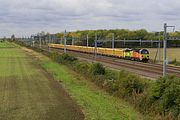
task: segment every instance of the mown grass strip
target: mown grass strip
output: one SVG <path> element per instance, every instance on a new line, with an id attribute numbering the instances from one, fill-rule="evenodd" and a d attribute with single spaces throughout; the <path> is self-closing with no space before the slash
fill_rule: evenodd
<path id="1" fill-rule="evenodd" d="M 58 81 L 53 81 L 53 79 L 45 70 L 40 67 L 38 63 L 38 59 L 34 59 L 26 52 L 19 48 L 19 46 L 16 48 L 4 48 L 0 49 L 0 120 L 83 120 L 84 116 L 79 108 L 64 90 L 60 85 L 57 85 Z"/>
<path id="2" fill-rule="evenodd" d="M 13 43 L 12 43 L 5 41 L 0 41 L 0 48 L 13 48 L 17 46 Z"/>
<path id="3" fill-rule="evenodd" d="M 130 120 L 135 120 L 140 118 L 139 114 L 131 107 L 126 102 L 119 99 L 111 96 L 102 91 L 97 88 L 90 82 L 86 80 L 82 77 L 77 74 L 64 65 L 58 64 L 44 57 L 41 57 L 41 63 L 44 68 L 49 72 L 51 73 L 56 80 L 59 80 L 64 87 L 82 108 L 84 111 L 87 120 L 127 120 L 132 119 Z"/>

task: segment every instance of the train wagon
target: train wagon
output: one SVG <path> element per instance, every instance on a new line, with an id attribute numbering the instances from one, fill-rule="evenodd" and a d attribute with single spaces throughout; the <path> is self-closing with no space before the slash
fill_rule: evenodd
<path id="1" fill-rule="evenodd" d="M 103 48 L 96 48 L 95 50 L 95 47 L 79 46 L 72 45 L 68 45 L 66 46 L 68 50 L 70 50 L 79 52 L 90 53 L 94 53 L 96 51 L 97 54 L 103 55 L 116 57 L 126 59 L 138 61 L 147 62 L 149 61 L 149 51 L 146 49 L 128 49 L 130 48 L 123 49 L 119 49 Z M 64 49 L 64 45 L 60 44 L 48 44 L 49 47 L 53 48 Z"/>

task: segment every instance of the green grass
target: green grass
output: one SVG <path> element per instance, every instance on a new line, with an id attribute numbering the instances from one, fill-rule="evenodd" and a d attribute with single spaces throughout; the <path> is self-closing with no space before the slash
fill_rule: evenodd
<path id="1" fill-rule="evenodd" d="M 75 105 L 70 98 L 51 76 L 39 65 L 37 60 L 33 58 L 26 52 L 16 45 L 13 48 L 14 44 L 6 42 L 8 43 L 0 43 L 0 47 L 5 47 L 0 49 L 0 120 L 58 120 L 63 119 L 61 120 L 71 119 L 77 117 L 76 120 L 82 119 L 81 117 L 78 119 L 77 115 L 82 116 L 82 114 L 77 114 L 80 110 Z"/>
<path id="2" fill-rule="evenodd" d="M 50 60 L 46 58 L 42 58 L 42 65 L 48 72 L 52 73 L 55 79 L 59 80 L 64 87 L 83 109 L 87 120 L 139 120 L 140 116 L 138 112 L 134 110 L 132 106 L 131 106 L 126 102 L 117 98 L 111 96 L 107 94 L 93 85 L 92 83 L 86 80 L 82 77 L 68 68 L 66 66 L 55 63 Z"/>
<path id="3" fill-rule="evenodd" d="M 6 41 L 2 41 L 4 42 L 0 42 L 0 48 L 12 48 L 16 46 L 14 43 L 10 43 Z"/>
<path id="4" fill-rule="evenodd" d="M 19 66 L 18 62 L 23 62 L 25 64 L 27 64 L 29 61 L 28 57 L 23 53 L 23 51 L 17 48 L 13 48 L 15 49 L 0 49 L 0 68 L 1 66 L 0 73 L 0 77 L 17 76 L 18 76 L 22 74 L 23 75 L 25 75 L 21 73 L 22 71 L 20 67 Z M 33 71 L 28 67 L 30 66 L 27 66 L 27 68 L 28 69 L 30 69 L 29 74 L 33 74 L 35 72 Z M 21 59 L 23 58 L 23 60 L 19 60 Z M 24 62 L 23 61 L 24 59 Z"/>

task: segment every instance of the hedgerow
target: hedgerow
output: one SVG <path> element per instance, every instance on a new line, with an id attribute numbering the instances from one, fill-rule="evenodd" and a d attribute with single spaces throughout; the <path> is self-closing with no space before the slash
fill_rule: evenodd
<path id="1" fill-rule="evenodd" d="M 180 79 L 174 76 L 167 76 L 163 78 L 160 78 L 153 84 L 147 80 L 143 78 L 141 78 L 126 71 L 121 71 L 119 72 L 107 69 L 101 64 L 99 63 L 90 63 L 78 61 L 77 59 L 72 56 L 65 54 L 60 55 L 56 53 L 52 53 L 54 59 L 54 55 L 58 56 L 59 57 L 55 57 L 59 63 L 63 63 L 69 66 L 75 70 L 77 72 L 85 76 L 89 79 L 108 92 L 115 96 L 123 98 L 134 104 L 136 108 L 140 111 L 145 114 L 153 114 L 154 116 L 158 114 L 160 118 L 165 119 L 169 117 L 171 114 L 171 118 L 178 119 L 179 114 L 180 110 L 180 94 L 179 96 L 180 90 Z"/>
<path id="2" fill-rule="evenodd" d="M 164 116 L 168 115 L 170 113 L 174 115 L 172 116 L 178 117 L 180 113 L 180 78 L 178 78 L 172 75 L 173 76 L 168 76 L 161 78 L 158 79 L 152 91 L 152 95 L 150 97 L 150 104 L 152 104 L 152 108 L 157 112 L 163 115 Z"/>

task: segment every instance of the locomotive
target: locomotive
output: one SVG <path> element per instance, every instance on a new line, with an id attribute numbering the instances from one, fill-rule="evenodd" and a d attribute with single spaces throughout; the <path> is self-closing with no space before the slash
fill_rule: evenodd
<path id="1" fill-rule="evenodd" d="M 96 52 L 98 54 L 108 56 L 116 57 L 124 59 L 132 60 L 137 61 L 148 62 L 150 57 L 149 56 L 149 51 L 146 49 L 128 49 L 130 48 L 123 49 L 119 49 L 115 48 L 117 49 L 107 48 L 102 48 L 96 47 L 98 48 L 93 47 L 81 46 L 70 45 L 66 45 L 66 49 L 68 50 L 75 51 L 79 52 L 90 53 L 92 54 Z M 63 49 L 64 49 L 64 45 L 62 44 L 48 44 L 48 47 L 52 48 Z"/>
<path id="2" fill-rule="evenodd" d="M 137 61 L 148 62 L 149 60 L 149 51 L 146 49 L 125 49 L 124 52 L 124 59 L 128 59 Z"/>

